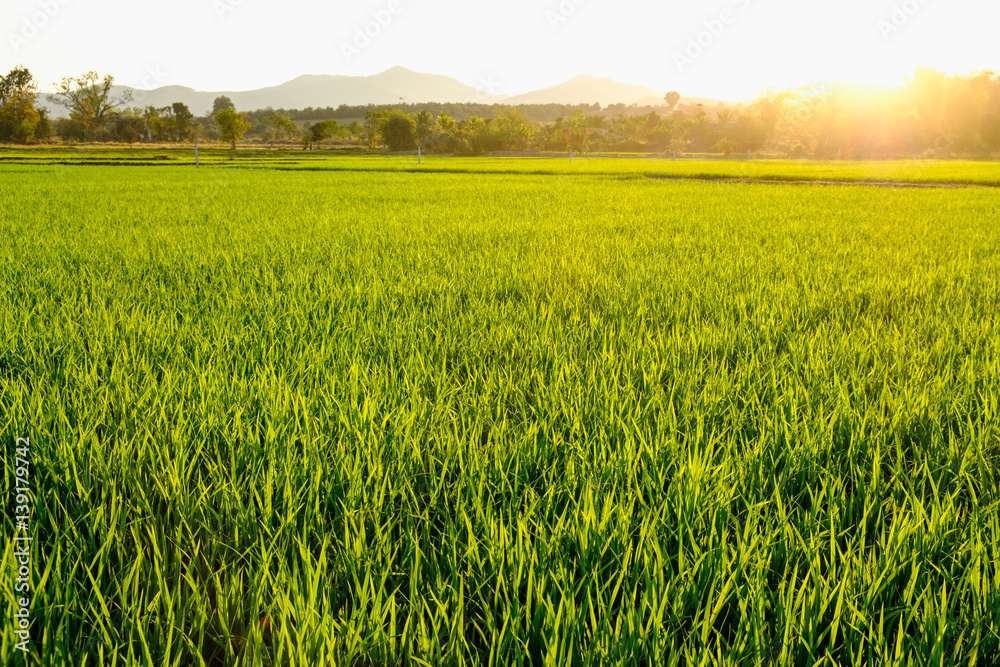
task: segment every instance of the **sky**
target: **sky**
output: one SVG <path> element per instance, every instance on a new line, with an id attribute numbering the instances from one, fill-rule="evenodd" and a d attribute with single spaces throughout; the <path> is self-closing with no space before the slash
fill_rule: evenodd
<path id="1" fill-rule="evenodd" d="M 684 95 L 744 102 L 770 86 L 780 89 L 835 79 L 897 86 L 921 64 L 953 74 L 1000 69 L 1000 49 L 995 34 L 1000 22 L 1000 3 L 995 0 L 671 0 L 507 0 L 503 2 L 475 0 L 143 0 L 0 0 L 0 74 L 21 63 L 29 68 L 46 90 L 61 78 L 93 70 L 114 75 L 117 83 L 146 89 L 175 84 L 208 91 L 248 90 L 279 84 L 303 74 L 371 75 L 399 65 L 418 71 L 447 75 L 496 95 L 512 95 L 555 85 L 581 74 L 604 76 L 662 91 L 677 90 Z"/>

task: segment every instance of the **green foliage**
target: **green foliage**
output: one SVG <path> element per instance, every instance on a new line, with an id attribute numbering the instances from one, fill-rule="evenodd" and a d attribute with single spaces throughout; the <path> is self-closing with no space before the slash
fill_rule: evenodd
<path id="1" fill-rule="evenodd" d="M 474 116 L 492 117 L 510 107 L 503 105 L 468 102 L 456 103 L 431 103 L 401 103 L 394 106 L 407 113 L 414 114 L 425 111 L 436 117 L 443 115 L 448 115 L 460 121 Z M 369 112 L 384 110 L 384 105 L 341 105 L 336 108 L 331 107 L 296 109 L 287 110 L 288 115 L 295 121 L 312 121 L 328 119 L 335 119 L 343 122 L 348 120 L 362 118 Z M 529 104 L 515 106 L 533 123 L 553 122 L 558 117 L 567 115 L 578 107 L 588 113 L 597 113 L 601 111 L 600 105 L 592 104 L 571 105 L 557 104 Z"/>
<path id="2" fill-rule="evenodd" d="M 213 107 L 211 112 L 211 116 L 216 116 L 221 111 L 225 109 L 235 109 L 235 105 L 228 96 L 223 95 L 215 98 L 213 102 Z"/>
<path id="3" fill-rule="evenodd" d="M 371 109 L 365 113 L 363 124 L 361 127 L 363 140 L 369 149 L 373 150 L 378 146 L 378 142 L 382 137 L 382 128 L 387 112 L 385 109 Z"/>
<path id="4" fill-rule="evenodd" d="M 437 118 L 437 126 L 444 132 L 453 132 L 456 127 L 456 122 L 451 116 L 444 114 Z"/>
<path id="5" fill-rule="evenodd" d="M 47 109 L 43 107 L 36 107 L 39 117 L 38 123 L 35 128 L 35 139 L 44 141 L 50 139 L 53 133 L 51 122 L 49 118 L 49 114 Z"/>
<path id="6" fill-rule="evenodd" d="M 297 134 L 298 129 L 294 122 L 286 115 L 280 112 L 271 110 L 266 117 L 264 138 L 273 144 L 274 141 L 284 137 L 290 139 Z M 334 123 L 334 133 L 336 130 L 336 123 Z"/>
<path id="7" fill-rule="evenodd" d="M 9 72 L 7 76 L 0 76 L 0 142 L 30 143 L 42 129 L 40 138 L 44 138 L 48 135 L 47 124 L 43 125 L 44 114 L 36 108 L 37 90 L 37 83 L 27 68 L 17 67 Z"/>
<path id="8" fill-rule="evenodd" d="M 736 147 L 735 141 L 727 137 L 724 137 L 717 142 L 715 147 L 717 151 L 727 157 L 731 155 Z M 798 155 L 793 157 L 799 157 Z"/>
<path id="9" fill-rule="evenodd" d="M 166 115 L 169 113 L 170 109 L 166 107 L 162 108 L 156 108 L 150 104 L 141 110 L 132 113 L 132 117 L 137 120 L 141 117 L 142 125 L 148 141 L 165 141 L 167 128 Z"/>
<path id="10" fill-rule="evenodd" d="M 235 108 L 226 107 L 219 110 L 215 115 L 215 120 L 220 130 L 221 140 L 224 143 L 230 143 L 233 150 L 236 150 L 236 144 L 250 127 L 250 124 L 247 119 L 245 114 L 236 111 Z"/>
<path id="11" fill-rule="evenodd" d="M 415 117 L 415 126 L 414 130 L 416 142 L 421 146 L 424 146 L 427 139 L 431 137 L 435 124 L 435 120 L 431 113 L 425 110 L 417 113 Z"/>
<path id="12" fill-rule="evenodd" d="M 4 443 L 31 437 L 35 510 L 33 635 L 40 664 L 481 665 L 995 665 L 1000 659 L 1000 414 L 1000 295 L 995 193 L 989 189 L 878 189 L 653 181 L 645 172 L 803 175 L 997 181 L 997 165 L 968 163 L 831 165 L 521 160 L 436 160 L 418 169 L 413 158 L 301 159 L 301 173 L 262 159 L 247 168 L 223 168 L 222 149 L 205 150 L 206 169 L 0 165 L 0 232 L 17 243 L 0 245 L 1 314 L 0 412 Z M 0 662 L 14 664 L 13 633 L 0 634 Z M 2 597 L 8 619 L 15 605 L 7 567 Z"/>
<path id="13" fill-rule="evenodd" d="M 115 78 L 109 74 L 102 77 L 94 70 L 77 77 L 64 77 L 57 85 L 55 94 L 49 96 L 51 100 L 63 106 L 69 113 L 69 119 L 82 127 L 84 138 L 98 140 L 104 138 L 105 124 L 118 109 L 131 101 L 132 95 L 129 90 L 116 97 L 111 94 Z"/>
<path id="14" fill-rule="evenodd" d="M 416 148 L 416 122 L 413 117 L 397 109 L 393 109 L 382 118 L 379 130 L 382 141 L 391 151 L 401 151 L 412 150 Z"/>
<path id="15" fill-rule="evenodd" d="M 193 115 L 185 104 L 178 102 L 166 107 L 155 107 L 150 105 L 143 108 L 129 108 L 116 115 L 116 139 L 126 141 L 130 144 L 141 139 L 151 142 L 168 142 L 189 141 L 194 137 L 196 126 Z"/>
<path id="16" fill-rule="evenodd" d="M 34 139 L 37 128 L 41 121 L 41 115 L 35 107 L 35 97 L 34 93 L 18 91 L 11 94 L 0 108 L 0 141 L 11 141 L 19 143 L 29 143 Z"/>
<path id="17" fill-rule="evenodd" d="M 171 105 L 171 130 L 177 141 L 184 141 L 190 139 L 192 133 L 194 121 L 194 115 L 184 103 L 176 102 Z"/>
<path id="18" fill-rule="evenodd" d="M 721 103 L 714 107 L 669 92 L 660 105 L 515 105 L 464 103 L 431 103 L 395 105 L 393 150 L 410 150 L 418 144 L 427 152 L 466 155 L 525 150 L 629 153 L 661 153 L 675 150 L 695 153 L 756 152 L 801 158 L 807 155 L 820 159 L 867 159 L 873 157 L 987 157 L 1000 151 L 1000 75 L 990 72 L 952 77 L 928 68 L 918 68 L 906 85 L 892 89 L 842 84 L 818 84 L 785 91 L 767 90 L 751 103 L 727 107 Z M 271 144 L 298 135 L 296 120 L 308 127 L 332 119 L 351 129 L 342 138 L 374 151 L 387 143 L 383 133 L 390 109 L 386 105 L 342 106 L 336 108 L 262 109 L 245 113 L 251 126 L 244 132 Z M 92 72 L 76 79 L 65 78 L 56 97 L 69 109 L 71 122 L 56 123 L 63 138 L 120 140 L 125 128 L 108 126 L 127 99 L 108 100 L 111 79 Z M 164 124 L 160 139 L 154 139 L 154 123 L 142 128 L 147 141 L 190 140 L 197 119 L 173 109 L 168 115 L 180 122 L 175 128 Z M 201 124 L 205 137 L 219 138 L 211 119 L 222 109 L 235 107 L 227 96 L 216 97 L 212 113 Z M 416 122 L 411 132 L 402 116 L 409 116 Z M 314 143 L 304 135 L 303 146 Z"/>
<path id="19" fill-rule="evenodd" d="M 303 137 L 303 148 L 310 149 L 315 145 L 339 135 L 341 131 L 341 129 L 337 121 L 333 120 L 325 120 L 311 126 Z"/>
<path id="20" fill-rule="evenodd" d="M 31 93 L 37 91 L 37 83 L 33 76 L 27 68 L 19 66 L 14 68 L 5 76 L 0 76 L 0 105 L 6 104 L 11 98 L 20 93 Z"/>

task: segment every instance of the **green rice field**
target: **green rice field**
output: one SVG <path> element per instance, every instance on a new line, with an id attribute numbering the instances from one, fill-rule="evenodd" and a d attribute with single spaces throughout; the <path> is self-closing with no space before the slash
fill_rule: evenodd
<path id="1" fill-rule="evenodd" d="M 417 158 L 205 151 L 198 170 L 189 152 L 102 152 L 56 150 L 0 151 L 0 404 L 5 496 L 0 665 L 698 665 L 1000 665 L 1000 164 L 968 162 L 840 163 L 621 159 Z M 14 450 L 17 437 L 31 439 L 31 654 L 15 649 Z M 730 181 L 841 181 L 838 187 Z M 883 182 L 943 187 L 871 187 Z"/>
<path id="2" fill-rule="evenodd" d="M 870 162 L 794 160 L 769 159 L 748 161 L 739 157 L 727 159 L 671 159 L 665 156 L 626 156 L 616 159 L 534 157 L 530 158 L 465 158 L 426 156 L 419 162 L 416 155 L 351 155 L 336 151 L 266 150 L 262 148 L 237 151 L 202 146 L 199 152 L 199 164 L 209 167 L 236 167 L 241 169 L 399 172 L 617 176 L 624 178 L 654 177 L 680 179 L 747 179 L 789 181 L 815 181 L 971 185 L 1000 187 L 1000 163 L 979 161 L 891 160 Z M 110 148 L 95 145 L 78 148 L 0 148 L 0 165 L 7 169 L 19 166 L 194 166 L 194 146 L 134 149 Z"/>

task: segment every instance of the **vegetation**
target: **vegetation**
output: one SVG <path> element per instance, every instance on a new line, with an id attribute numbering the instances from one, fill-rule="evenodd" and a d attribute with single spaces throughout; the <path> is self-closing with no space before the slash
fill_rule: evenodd
<path id="1" fill-rule="evenodd" d="M 83 137 L 87 139 L 97 139 L 104 128 L 105 123 L 111 120 L 113 112 L 131 100 L 133 96 L 128 91 L 117 97 L 113 97 L 111 93 L 114 79 L 111 75 L 106 75 L 102 78 L 95 70 L 78 77 L 64 77 L 57 87 L 57 92 L 50 98 L 66 108 L 69 114 L 68 119 L 82 128 Z"/>
<path id="2" fill-rule="evenodd" d="M 37 95 L 37 83 L 28 69 L 16 66 L 7 76 L 0 76 L 0 142 L 28 143 L 35 139 L 47 139 L 51 131 L 46 111 L 36 107 Z"/>
<path id="3" fill-rule="evenodd" d="M 390 150 L 399 151 L 411 150 L 416 148 L 416 120 L 409 115 L 397 110 L 392 110 L 382 119 L 379 130 L 383 141 Z"/>
<path id="4" fill-rule="evenodd" d="M 230 106 L 219 110 L 215 115 L 215 120 L 219 127 L 220 131 L 220 138 L 223 143 L 230 143 L 233 150 L 236 150 L 236 144 L 250 127 L 245 114 L 240 113 Z"/>
<path id="5" fill-rule="evenodd" d="M 342 127 L 334 120 L 324 120 L 313 125 L 303 134 L 302 143 L 303 148 L 307 150 L 312 149 L 314 144 L 318 144 L 333 137 L 343 137 Z"/>
<path id="6" fill-rule="evenodd" d="M 359 171 L 476 174 L 511 174 L 568 176 L 597 176 L 621 179 L 648 178 L 670 180 L 713 180 L 782 182 L 867 183 L 893 187 L 916 186 L 1000 186 L 1000 163 L 962 160 L 809 161 L 780 159 L 725 161 L 706 159 L 673 160 L 644 156 L 610 158 L 590 157 L 569 162 L 565 157 L 502 158 L 494 157 L 465 158 L 436 156 L 419 165 L 415 156 L 392 156 L 338 152 L 271 151 L 263 147 L 241 149 L 237 166 L 231 149 L 201 148 L 201 163 L 206 166 L 233 165 L 248 169 L 323 171 Z M 0 163 L 27 165 L 141 165 L 152 166 L 195 165 L 192 147 L 147 147 L 133 150 L 97 145 L 68 148 L 38 147 L 0 150 Z"/>
<path id="7" fill-rule="evenodd" d="M 389 159 L 244 156 L 228 162 L 220 149 L 205 151 L 207 166 L 62 168 L 55 152 L 1 154 L 2 189 L 0 275 L 4 343 L 0 358 L 0 411 L 4 440 L 31 436 L 35 496 L 35 664 L 166 664 L 993 665 L 1000 661 L 1000 425 L 995 397 L 1000 389 L 1000 231 L 995 190 L 795 186 L 659 181 L 642 177 L 651 169 L 690 175 L 713 168 L 869 180 L 886 177 L 997 183 L 997 165 L 968 163 L 806 164 L 675 163 L 670 161 Z M 0 662 L 14 664 L 10 626 L 0 634 Z M 11 619 L 15 590 L 5 578 L 2 600 Z"/>
<path id="8" fill-rule="evenodd" d="M 292 139 L 297 133 L 297 128 L 293 121 L 288 117 L 274 110 L 270 110 L 265 122 L 266 128 L 264 138 L 272 144 L 277 140 L 284 139 Z"/>
<path id="9" fill-rule="evenodd" d="M 789 91 L 767 91 L 752 103 L 709 108 L 701 104 L 686 104 L 678 92 L 668 93 L 659 107 L 579 105 L 411 104 L 295 110 L 267 109 L 241 112 L 245 125 L 238 134 L 272 146 L 279 142 L 298 143 L 308 149 L 336 144 L 394 151 L 414 150 L 418 144 L 426 152 L 467 156 L 509 151 L 641 152 L 662 154 L 693 153 L 743 154 L 764 152 L 793 158 L 836 159 L 866 159 L 874 157 L 987 157 L 1000 152 L 1000 77 L 990 71 L 968 76 L 948 76 L 929 68 L 919 68 L 905 86 L 893 89 L 822 83 Z M 217 97 L 210 115 L 198 119 L 182 103 L 162 108 L 127 108 L 128 94 L 117 99 L 111 95 L 112 77 L 90 72 L 80 77 L 63 79 L 54 97 L 69 113 L 55 124 L 55 134 L 64 140 L 138 142 L 183 142 L 198 137 L 234 144 L 231 123 L 226 134 L 217 120 L 220 111 L 236 109 L 228 96 Z M 15 95 L 4 97 L 0 120 L 0 141 L 27 143 L 49 137 L 48 121 L 36 103 L 36 88 L 26 68 L 16 68 L 9 76 Z"/>

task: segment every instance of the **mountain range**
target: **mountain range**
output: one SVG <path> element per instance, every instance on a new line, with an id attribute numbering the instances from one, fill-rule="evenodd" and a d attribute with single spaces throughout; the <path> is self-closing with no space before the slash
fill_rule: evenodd
<path id="1" fill-rule="evenodd" d="M 116 97 L 130 90 L 133 98 L 126 106 L 147 106 L 164 107 L 176 102 L 184 102 L 195 115 L 203 115 L 211 111 L 214 99 L 221 95 L 228 96 L 240 111 L 268 108 L 301 109 L 373 104 L 470 102 L 488 104 L 591 104 L 596 102 L 604 106 L 618 103 L 645 105 L 663 104 L 664 93 L 642 86 L 624 84 L 609 78 L 579 76 L 557 86 L 513 96 L 495 95 L 465 84 L 448 76 L 416 72 L 402 67 L 395 67 L 378 74 L 369 76 L 321 75 L 304 75 L 282 84 L 250 91 L 200 91 L 176 85 L 147 90 L 115 86 L 111 94 Z M 65 109 L 42 94 L 41 101 L 55 116 L 65 115 Z M 684 98 L 681 103 L 718 103 L 713 100 L 692 100 Z"/>

